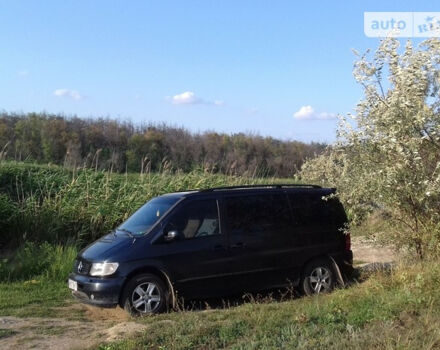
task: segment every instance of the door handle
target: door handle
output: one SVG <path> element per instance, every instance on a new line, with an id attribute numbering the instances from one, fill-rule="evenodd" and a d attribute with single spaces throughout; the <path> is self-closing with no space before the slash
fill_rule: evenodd
<path id="1" fill-rule="evenodd" d="M 225 247 L 222 245 L 215 245 L 213 248 L 214 251 L 220 251 L 225 250 Z"/>
<path id="2" fill-rule="evenodd" d="M 243 248 L 247 245 L 246 244 L 242 242 L 237 242 L 239 243 L 232 244 L 231 243 L 230 248 L 236 249 L 239 248 Z"/>

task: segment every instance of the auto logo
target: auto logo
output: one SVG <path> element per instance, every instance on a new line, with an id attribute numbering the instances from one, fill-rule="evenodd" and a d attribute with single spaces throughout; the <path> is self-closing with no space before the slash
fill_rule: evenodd
<path id="1" fill-rule="evenodd" d="M 83 264 L 81 260 L 78 265 L 78 272 L 80 272 L 81 273 L 83 268 Z"/>

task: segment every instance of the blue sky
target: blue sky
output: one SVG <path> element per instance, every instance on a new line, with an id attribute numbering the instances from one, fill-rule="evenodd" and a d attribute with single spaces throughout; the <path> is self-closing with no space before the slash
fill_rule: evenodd
<path id="1" fill-rule="evenodd" d="M 363 11 L 440 11 L 438 1 L 346 1 L 319 2 L 271 1 L 80 1 L 4 1 L 0 3 L 0 109 L 12 112 L 43 111 L 88 117 L 107 116 L 140 123 L 150 121 L 182 126 L 194 131 L 252 132 L 284 139 L 330 142 L 334 140 L 336 123 L 335 114 L 351 112 L 361 97 L 361 89 L 352 79 L 353 47 L 361 52 L 378 46 L 378 39 L 365 37 L 363 29 Z M 313 116 L 305 119 L 300 116 Z"/>

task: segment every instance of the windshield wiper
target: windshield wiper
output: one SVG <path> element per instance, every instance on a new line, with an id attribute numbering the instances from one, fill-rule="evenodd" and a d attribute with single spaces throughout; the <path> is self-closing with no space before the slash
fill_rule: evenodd
<path id="1" fill-rule="evenodd" d="M 118 228 L 117 231 L 122 231 L 126 233 L 131 237 L 134 237 L 134 234 L 130 231 L 124 228 Z"/>

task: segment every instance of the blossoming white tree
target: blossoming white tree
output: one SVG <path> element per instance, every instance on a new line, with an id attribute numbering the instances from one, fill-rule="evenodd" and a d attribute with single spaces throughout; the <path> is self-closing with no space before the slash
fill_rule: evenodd
<path id="1" fill-rule="evenodd" d="M 433 38 L 422 43 L 415 49 L 409 40 L 404 49 L 399 52 L 399 40 L 388 38 L 383 40 L 375 53 L 371 56 L 369 52 L 361 56 L 356 53 L 357 60 L 354 66 L 354 77 L 363 87 L 364 97 L 359 103 L 355 114 L 340 118 L 337 142 L 329 148 L 325 154 L 308 162 L 303 166 L 301 174 L 302 178 L 337 186 L 341 197 L 349 209 L 355 224 L 376 207 L 388 213 L 393 228 L 388 237 L 398 244 L 403 245 L 415 251 L 420 258 L 440 252 L 440 98 L 439 90 L 440 82 L 440 41 Z"/>

